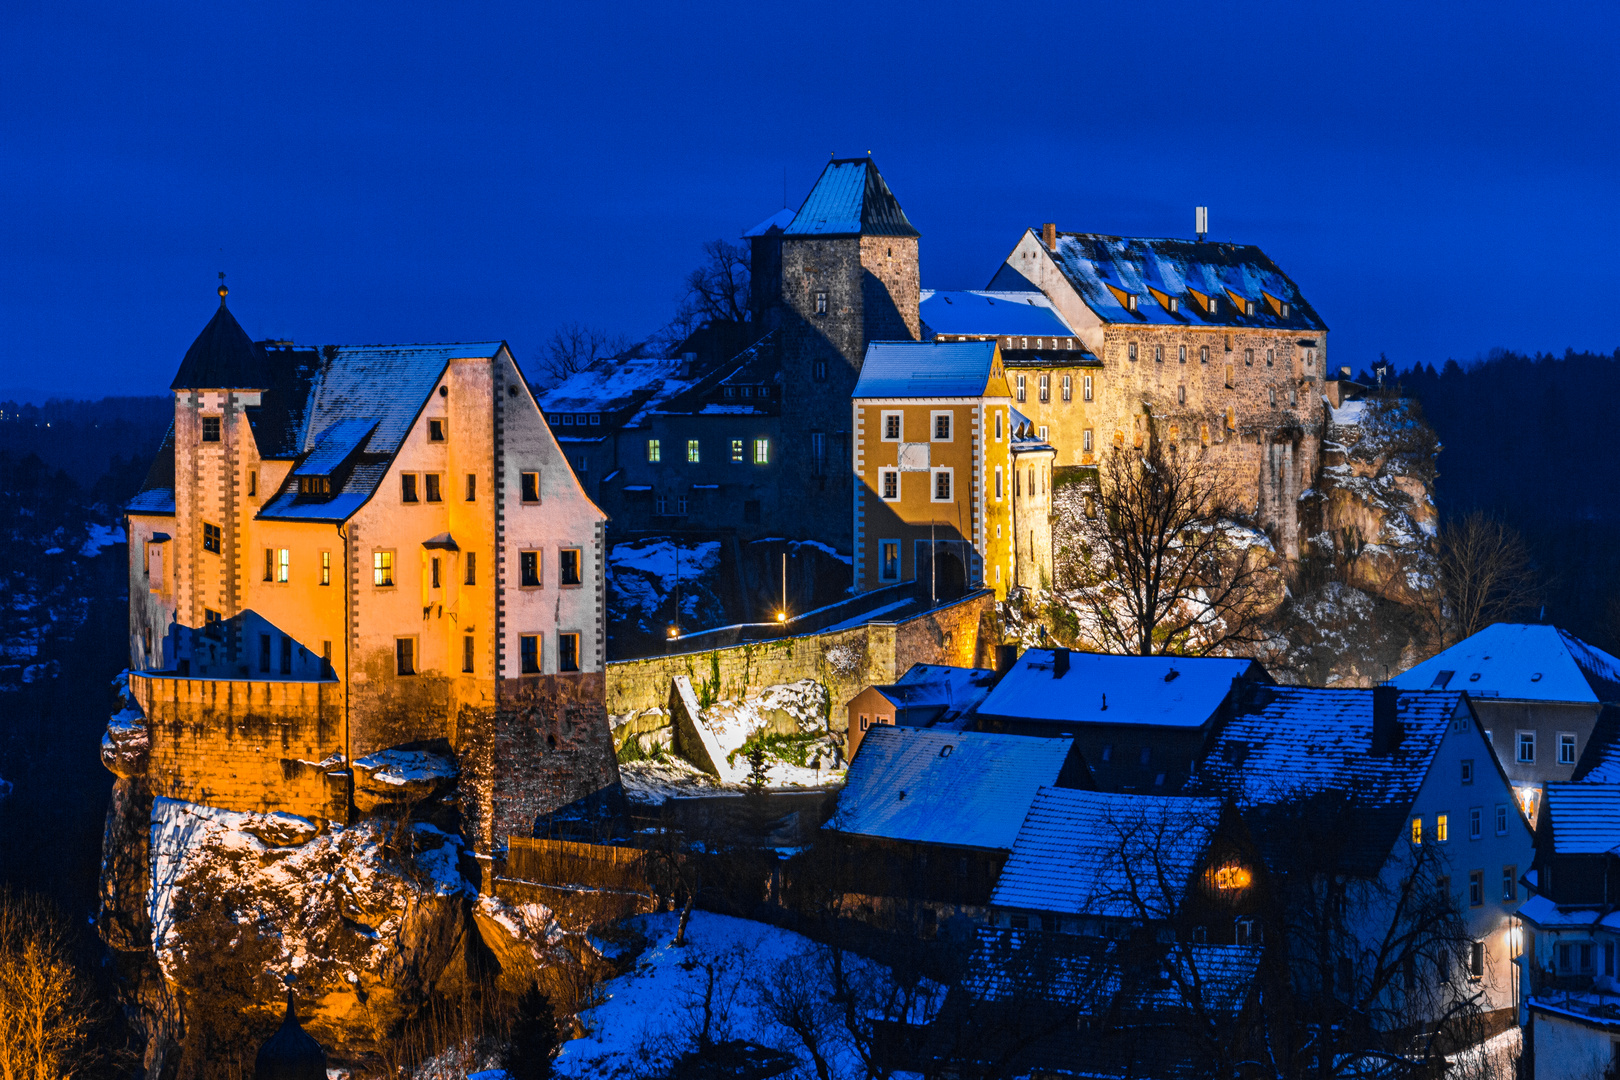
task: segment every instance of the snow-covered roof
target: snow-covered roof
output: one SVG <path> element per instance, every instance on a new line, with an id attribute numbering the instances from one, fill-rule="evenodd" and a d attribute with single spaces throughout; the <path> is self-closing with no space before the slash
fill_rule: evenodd
<path id="1" fill-rule="evenodd" d="M 916 237 L 920 235 L 907 218 L 871 158 L 831 160 L 790 223 L 783 231 L 787 236 L 850 236 L 854 235 Z"/>
<path id="2" fill-rule="evenodd" d="M 1561 906 L 1543 893 L 1526 898 L 1515 913 L 1535 927 L 1542 929 L 1600 928 L 1620 933 L 1620 909 L 1609 909 L 1607 904 L 1600 908 L 1592 906 Z"/>
<path id="3" fill-rule="evenodd" d="M 747 239 L 766 235 L 773 227 L 779 231 L 786 229 L 796 215 L 796 211 L 789 208 L 784 208 L 743 233 L 742 237 Z"/>
<path id="4" fill-rule="evenodd" d="M 922 323 L 934 334 L 986 336 L 1073 337 L 1075 332 L 1061 317 L 1045 295 L 1037 291 L 1014 292 L 921 290 L 919 312 Z"/>
<path id="5" fill-rule="evenodd" d="M 1383 865 L 1405 825 L 1406 818 L 1454 716 L 1468 708 L 1461 692 L 1398 692 L 1395 717 L 1402 733 L 1391 751 L 1373 754 L 1373 690 L 1258 685 L 1247 688 L 1235 714 L 1216 731 L 1187 789 L 1189 793 L 1229 797 L 1242 809 L 1281 805 L 1329 792 L 1344 798 L 1356 817 L 1356 835 L 1348 840 L 1355 849 L 1346 855 L 1359 871 L 1372 872 Z"/>
<path id="6" fill-rule="evenodd" d="M 1327 328 L 1293 283 L 1257 246 L 1173 239 L 1127 238 L 1094 234 L 1060 233 L 1052 258 L 1084 302 L 1102 321 L 1122 324 L 1255 327 L 1323 331 Z M 989 284 L 990 290 L 1018 290 L 1032 287 L 1028 279 L 1010 264 L 1004 264 Z M 1150 289 L 1177 300 L 1177 311 L 1171 312 Z M 1117 291 L 1136 298 L 1136 310 L 1128 310 Z M 1194 293 L 1218 300 L 1213 314 Z M 1238 300 L 1253 302 L 1254 314 L 1245 314 Z M 1266 297 L 1288 306 L 1286 317 Z"/>
<path id="7" fill-rule="evenodd" d="M 1056 649 L 1031 649 L 1024 653 L 978 709 L 981 716 L 1068 724 L 1095 723 L 1184 728 L 1198 728 L 1209 722 L 1238 679 L 1270 680 L 1253 660 L 1162 656 L 1144 657 L 1068 651 L 1068 672 L 1056 674 Z"/>
<path id="8" fill-rule="evenodd" d="M 1562 855 L 1620 854 L 1620 783 L 1548 783 L 1545 789 L 1545 821 L 1550 823 L 1554 853 Z"/>
<path id="9" fill-rule="evenodd" d="M 1042 787 L 1032 803 L 991 897 L 992 906 L 1098 917 L 1165 919 L 1175 915 L 1193 875 L 1199 871 L 1219 823 L 1221 801 L 1215 798 L 1148 796 Z"/>
<path id="10" fill-rule="evenodd" d="M 326 476 L 339 467 L 362 446 L 368 435 L 377 427 L 377 421 L 367 418 L 340 420 L 318 435 L 309 455 L 293 470 L 293 476 Z"/>
<path id="11" fill-rule="evenodd" d="M 141 514 L 162 516 L 167 515 L 172 516 L 175 512 L 175 491 L 171 488 L 151 488 L 140 492 L 126 503 L 125 510 L 131 514 Z"/>
<path id="12" fill-rule="evenodd" d="M 1459 689 L 1476 696 L 1518 700 L 1597 703 L 1620 701 L 1620 660 L 1551 625 L 1496 623 L 1390 680 L 1403 689 Z"/>
<path id="13" fill-rule="evenodd" d="M 996 347 L 993 341 L 964 342 L 873 342 L 869 344 L 859 378 L 852 394 L 852 398 L 977 398 L 985 395 L 992 376 Z"/>
<path id="14" fill-rule="evenodd" d="M 940 712 L 928 726 L 937 730 L 943 726 L 967 721 L 995 684 L 996 676 L 993 670 L 917 663 L 913 665 L 893 684 L 876 688 L 897 704 L 905 703 L 907 708 L 915 708 L 925 704 L 939 705 Z"/>
<path id="15" fill-rule="evenodd" d="M 1055 451 L 1054 447 L 1039 435 L 1039 428 L 1026 416 L 1015 408 L 1011 412 L 1010 423 L 1011 447 L 1015 454 L 1045 451 Z"/>
<path id="16" fill-rule="evenodd" d="M 849 768 L 836 813 L 826 827 L 843 833 L 903 841 L 988 849 L 1010 850 L 1032 800 L 1041 787 L 1056 784 L 1071 750 L 1071 741 L 971 732 L 949 732 L 881 725 L 868 730 Z"/>
<path id="17" fill-rule="evenodd" d="M 694 379 L 680 376 L 684 361 L 679 357 L 627 357 L 601 359 L 537 396 L 539 405 L 549 420 L 562 413 L 620 413 L 629 409 L 644 408 L 689 388 Z"/>

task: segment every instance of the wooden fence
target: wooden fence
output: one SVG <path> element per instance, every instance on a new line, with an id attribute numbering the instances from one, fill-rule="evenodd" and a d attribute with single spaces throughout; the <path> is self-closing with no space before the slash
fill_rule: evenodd
<path id="1" fill-rule="evenodd" d="M 647 853 L 641 849 L 555 840 L 509 836 L 505 877 L 547 885 L 562 885 L 647 894 L 652 892 Z"/>

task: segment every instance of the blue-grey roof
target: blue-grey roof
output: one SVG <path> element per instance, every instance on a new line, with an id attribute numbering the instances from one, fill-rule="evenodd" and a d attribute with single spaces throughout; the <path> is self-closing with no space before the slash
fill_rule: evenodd
<path id="1" fill-rule="evenodd" d="M 1546 822 L 1550 822 L 1553 850 L 1559 855 L 1620 853 L 1620 783 L 1548 783 L 1545 794 Z"/>
<path id="2" fill-rule="evenodd" d="M 140 492 L 126 503 L 125 508 L 126 512 L 133 514 L 164 515 L 173 515 L 175 511 L 175 491 L 171 488 L 154 488 Z"/>
<path id="3" fill-rule="evenodd" d="M 742 234 L 743 238 L 752 238 L 765 235 L 774 228 L 780 231 L 785 230 L 791 223 L 796 215 L 796 211 L 788 208 L 784 208 L 748 230 Z"/>
<path id="4" fill-rule="evenodd" d="M 328 347 L 322 351 L 324 363 L 311 388 L 307 422 L 298 442 L 300 454 L 333 453 L 361 426 L 374 427 L 363 447 L 352 446 L 344 458 L 355 457 L 354 466 L 338 491 L 327 501 L 297 500 L 295 485 L 290 484 L 265 504 L 257 516 L 269 519 L 344 521 L 366 503 L 377 488 L 414 422 L 452 359 L 493 358 L 505 345 L 500 341 L 467 343 L 347 346 Z M 339 425 L 343 425 L 331 448 L 316 446 Z"/>
<path id="5" fill-rule="evenodd" d="M 1292 282 L 1257 246 L 1169 239 L 1126 238 L 1093 234 L 1061 233 L 1052 258 L 1087 306 L 1104 322 L 1123 324 L 1254 327 L 1320 331 L 1328 329 Z M 1016 290 L 1029 287 L 1029 280 L 1010 264 L 1002 265 L 988 288 Z M 1178 300 L 1178 310 L 1172 313 L 1149 292 L 1150 287 Z M 1193 290 L 1219 299 L 1213 316 L 1193 295 Z M 1137 297 L 1137 309 L 1131 312 L 1109 286 Z M 1242 313 L 1233 296 L 1256 303 L 1253 316 Z M 1287 318 L 1264 299 L 1267 295 L 1289 306 Z"/>
<path id="6" fill-rule="evenodd" d="M 1015 453 L 1030 453 L 1044 451 L 1055 451 L 1054 447 L 1039 436 L 1039 428 L 1029 418 L 1014 408 L 1011 412 L 1010 423 L 1011 447 Z"/>
<path id="7" fill-rule="evenodd" d="M 360 449 L 369 435 L 377 426 L 378 422 L 368 417 L 337 421 L 319 434 L 309 453 L 291 473 L 295 476 L 327 476 L 346 462 L 349 457 Z"/>
<path id="8" fill-rule="evenodd" d="M 1184 798 L 1107 793 L 1043 787 L 1033 801 L 991 897 L 992 906 L 1095 917 L 1165 919 L 1175 915 L 1194 874 L 1199 871 L 1219 822 L 1220 802 L 1214 798 Z"/>
<path id="9" fill-rule="evenodd" d="M 1057 724 L 1092 723 L 1197 729 L 1210 721 L 1239 678 L 1266 678 L 1255 662 L 1247 659 L 1161 656 L 1142 657 L 1069 651 L 1069 670 L 1059 678 L 1055 672 L 1055 650 L 1034 648 L 1025 652 L 978 709 L 981 716 L 1051 722 Z"/>
<path id="10" fill-rule="evenodd" d="M 1045 295 L 1039 292 L 942 291 L 923 290 L 920 296 L 919 312 L 922 322 L 932 334 L 986 336 L 1073 337 L 1075 332 L 1061 318 Z"/>
<path id="11" fill-rule="evenodd" d="M 866 733 L 850 767 L 836 813 L 826 827 L 843 833 L 903 841 L 989 849 L 1010 849 L 1032 800 L 1041 787 L 1055 785 L 1071 750 L 1071 741 L 971 732 L 945 732 L 879 724 Z"/>
<path id="12" fill-rule="evenodd" d="M 991 340 L 965 342 L 873 342 L 869 344 L 859 378 L 852 394 L 853 398 L 957 397 L 983 397 L 991 377 L 996 346 Z"/>
<path id="13" fill-rule="evenodd" d="M 906 217 L 871 158 L 831 160 L 784 232 L 787 236 L 850 236 L 859 235 L 913 237 L 920 235 Z"/>
<path id="14" fill-rule="evenodd" d="M 1431 689 L 1463 690 L 1475 696 L 1524 700 L 1592 703 L 1620 701 L 1620 660 L 1551 625 L 1496 623 L 1390 680 L 1395 685 L 1408 690 Z"/>

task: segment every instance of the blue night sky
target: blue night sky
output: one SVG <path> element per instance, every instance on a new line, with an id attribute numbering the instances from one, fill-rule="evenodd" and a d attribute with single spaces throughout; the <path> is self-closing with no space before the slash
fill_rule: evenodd
<path id="1" fill-rule="evenodd" d="M 232 308 L 251 335 L 315 343 L 505 339 L 528 361 L 554 327 L 574 319 L 640 337 L 662 325 L 705 239 L 735 236 L 783 204 L 798 204 L 828 157 L 872 153 L 921 235 L 924 287 L 982 288 L 1026 225 L 1131 235 L 1190 235 L 1194 204 L 1211 205 L 1212 237 L 1260 244 L 1294 279 L 1331 327 L 1330 358 L 1359 367 L 1383 350 L 1399 363 L 1471 358 L 1491 348 L 1614 350 L 1620 279 L 1620 9 L 1612 4 L 1051 4 L 933 4 L 912 9 L 836 1 L 786 5 L 9 3 L 0 8 L 0 394 L 160 393 L 215 304 L 216 271 L 228 271 Z"/>

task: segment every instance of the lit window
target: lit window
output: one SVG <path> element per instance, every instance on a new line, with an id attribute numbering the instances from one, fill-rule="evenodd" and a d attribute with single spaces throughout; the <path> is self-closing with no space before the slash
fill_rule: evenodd
<path id="1" fill-rule="evenodd" d="M 526 503 L 538 503 L 540 499 L 539 472 L 522 472 L 520 476 L 520 501 Z"/>
<path id="2" fill-rule="evenodd" d="M 1435 839 L 1437 843 L 1444 843 L 1448 841 L 1448 815 L 1441 814 L 1437 816 L 1435 834 Z"/>
<path id="3" fill-rule="evenodd" d="M 430 442 L 441 442 L 445 441 L 445 420 L 436 418 L 428 420 L 428 438 Z"/>
<path id="4" fill-rule="evenodd" d="M 661 460 L 661 444 L 659 439 L 648 439 L 646 453 L 648 463 L 659 463 Z"/>
<path id="5" fill-rule="evenodd" d="M 742 462 L 744 459 L 744 441 L 741 439 L 731 439 L 731 460 L 734 462 Z"/>
<path id="6" fill-rule="evenodd" d="M 219 442 L 221 438 L 221 418 L 216 416 L 202 417 L 202 442 Z"/>
<path id="7" fill-rule="evenodd" d="M 1572 733 L 1560 733 L 1558 737 L 1559 743 L 1559 765 L 1574 765 L 1576 761 L 1576 736 Z"/>
<path id="8" fill-rule="evenodd" d="M 898 581 L 900 572 L 899 540 L 882 540 L 879 544 L 879 581 Z"/>
<path id="9" fill-rule="evenodd" d="M 886 469 L 880 469 L 880 484 L 881 498 L 885 501 L 897 501 L 900 496 L 900 475 L 898 469 Z"/>
<path id="10" fill-rule="evenodd" d="M 279 583 L 288 583 L 290 579 L 290 549 L 283 548 L 276 551 L 276 575 L 275 580 Z"/>
<path id="11" fill-rule="evenodd" d="M 1415 817 L 1411 819 L 1410 838 L 1413 844 L 1422 844 L 1422 821 L 1421 817 Z"/>
<path id="12" fill-rule="evenodd" d="M 331 582 L 331 555 L 330 551 L 322 551 L 320 554 L 320 573 L 319 584 L 323 586 L 329 586 Z"/>
<path id="13" fill-rule="evenodd" d="M 415 653 L 415 638 L 396 638 L 396 674 L 400 676 L 408 676 L 416 674 Z"/>
<path id="14" fill-rule="evenodd" d="M 217 525 L 203 523 L 203 546 L 205 551 L 217 554 L 222 553 L 222 539 L 221 528 Z"/>
<path id="15" fill-rule="evenodd" d="M 686 446 L 686 460 L 690 463 L 700 463 L 700 441 L 696 439 L 688 439 Z"/>
<path id="16" fill-rule="evenodd" d="M 558 637 L 558 670 L 562 672 L 576 672 L 580 670 L 579 663 L 579 633 L 560 633 Z"/>
<path id="17" fill-rule="evenodd" d="M 373 551 L 373 578 L 375 587 L 390 587 L 394 585 L 394 553 L 390 551 Z"/>
<path id="18" fill-rule="evenodd" d="M 520 587 L 535 588 L 541 586 L 540 552 L 532 551 L 520 551 Z"/>
<path id="19" fill-rule="evenodd" d="M 522 674 L 540 674 L 539 635 L 520 635 L 520 665 Z"/>
<path id="20" fill-rule="evenodd" d="M 415 503 L 419 501 L 417 481 L 418 477 L 413 473 L 401 473 L 401 497 L 403 503 Z"/>
<path id="21" fill-rule="evenodd" d="M 582 583 L 581 567 L 582 563 L 582 551 L 578 548 L 563 548 L 559 554 L 559 583 L 564 586 L 576 586 Z"/>
<path id="22" fill-rule="evenodd" d="M 952 470 L 948 468 L 933 470 L 933 502 L 949 502 L 952 498 Z"/>
<path id="23" fill-rule="evenodd" d="M 753 440 L 753 463 L 757 465 L 765 465 L 769 463 L 769 439 L 761 437 Z"/>
<path id="24" fill-rule="evenodd" d="M 425 501 L 431 503 L 437 503 L 442 501 L 441 478 L 439 474 L 428 473 L 424 475 L 424 489 Z"/>
<path id="25" fill-rule="evenodd" d="M 1520 763 L 1535 763 L 1535 732 L 1521 731 L 1517 733 L 1517 751 L 1516 760 Z"/>

